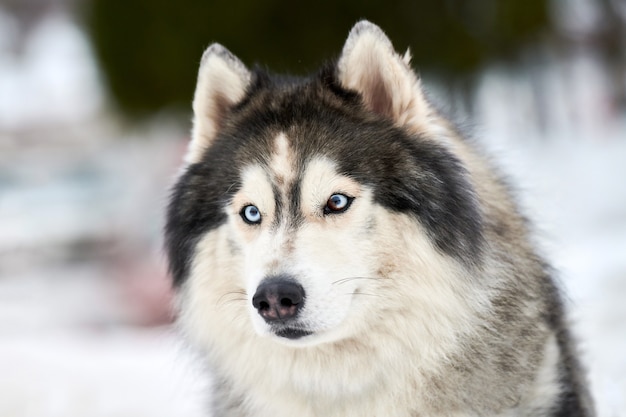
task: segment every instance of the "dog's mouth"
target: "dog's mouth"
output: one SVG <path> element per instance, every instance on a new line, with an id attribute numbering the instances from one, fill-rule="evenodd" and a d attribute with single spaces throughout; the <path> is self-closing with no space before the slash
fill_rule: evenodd
<path id="1" fill-rule="evenodd" d="M 299 339 L 303 337 L 308 336 L 313 334 L 313 332 L 299 328 L 291 327 L 281 327 L 272 329 L 275 335 L 288 339 L 294 340 Z"/>

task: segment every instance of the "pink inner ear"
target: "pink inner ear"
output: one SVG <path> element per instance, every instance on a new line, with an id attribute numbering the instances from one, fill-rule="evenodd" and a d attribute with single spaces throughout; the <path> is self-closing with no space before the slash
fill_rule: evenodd
<path id="1" fill-rule="evenodd" d="M 224 97 L 224 95 L 216 92 L 213 97 L 213 102 L 211 108 L 208 110 L 212 113 L 205 115 L 213 121 L 215 130 L 218 131 L 224 127 L 224 121 L 232 107 L 233 103 L 230 102 L 228 98 Z"/>
<path id="2" fill-rule="evenodd" d="M 391 97 L 383 79 L 378 77 L 369 81 L 369 91 L 365 92 L 364 100 L 370 109 L 377 114 L 390 119 L 393 119 L 393 103 Z"/>

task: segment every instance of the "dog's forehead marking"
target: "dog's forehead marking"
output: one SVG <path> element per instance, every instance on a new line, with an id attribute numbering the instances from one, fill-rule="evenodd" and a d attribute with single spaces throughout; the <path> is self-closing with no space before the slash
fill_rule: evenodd
<path id="1" fill-rule="evenodd" d="M 282 132 L 278 134 L 273 143 L 273 150 L 270 168 L 273 172 L 276 185 L 282 188 L 294 182 L 295 176 L 295 156 L 286 134 Z"/>
<path id="2" fill-rule="evenodd" d="M 273 224 L 275 228 L 284 227 L 290 224 L 295 217 L 289 207 L 297 207 L 297 204 L 293 205 L 293 192 L 297 187 L 297 161 L 295 151 L 289 138 L 284 132 L 280 132 L 274 139 L 271 150 L 272 152 L 269 164 L 269 169 L 273 186 L 273 191 L 277 209 Z"/>

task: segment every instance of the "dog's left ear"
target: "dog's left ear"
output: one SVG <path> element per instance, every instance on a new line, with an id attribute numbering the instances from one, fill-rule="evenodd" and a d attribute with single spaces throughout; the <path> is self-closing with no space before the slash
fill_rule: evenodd
<path id="1" fill-rule="evenodd" d="M 357 23 L 352 29 L 345 44 L 337 66 L 339 81 L 344 88 L 354 90 L 361 94 L 364 104 L 372 111 L 384 117 L 391 119 L 396 125 L 411 128 L 418 132 L 427 131 L 434 113 L 424 96 L 419 80 L 410 66 L 411 57 L 408 50 L 402 57 L 395 51 L 391 42 L 379 27 L 365 20 Z"/>
<path id="2" fill-rule="evenodd" d="M 199 71 L 196 89 L 193 101 L 194 121 L 191 142 L 185 160 L 190 164 L 198 161 L 204 152 L 212 143 L 215 137 L 223 126 L 226 119 L 234 106 L 243 99 L 251 80 L 251 73 L 241 61 L 220 44 L 214 43 L 203 54 Z"/>

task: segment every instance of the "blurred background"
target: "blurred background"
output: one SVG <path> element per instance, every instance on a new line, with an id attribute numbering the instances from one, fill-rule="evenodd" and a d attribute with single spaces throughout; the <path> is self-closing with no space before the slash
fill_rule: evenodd
<path id="1" fill-rule="evenodd" d="M 0 0 L 0 416 L 200 416 L 207 401 L 206 379 L 172 329 L 172 300 L 160 236 L 167 193 L 189 139 L 191 99 L 200 57 L 210 42 L 219 41 L 250 66 L 256 64 L 301 75 L 314 70 L 323 60 L 338 55 L 351 26 L 362 17 L 377 23 L 386 31 L 399 51 L 411 47 L 415 65 L 434 101 L 484 144 L 518 187 L 525 210 L 537 222 L 537 240 L 560 271 L 600 417 L 626 416 L 626 191 L 626 3 L 622 0 L 448 0 L 322 1 L 299 5 L 283 0 L 218 2 L 205 0 Z"/>

